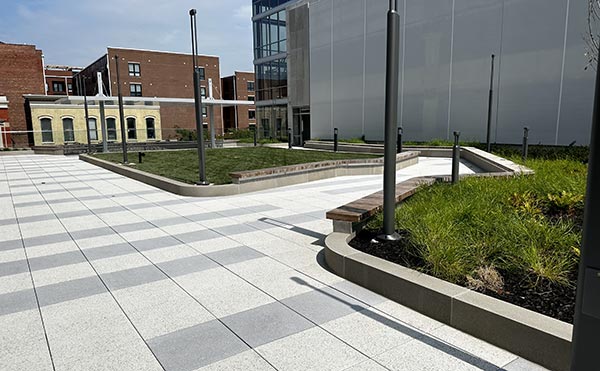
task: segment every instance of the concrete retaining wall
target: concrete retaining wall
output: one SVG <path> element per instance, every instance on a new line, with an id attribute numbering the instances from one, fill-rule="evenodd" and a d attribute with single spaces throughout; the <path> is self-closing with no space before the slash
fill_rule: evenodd
<path id="1" fill-rule="evenodd" d="M 326 238 L 325 259 L 329 267 L 338 275 L 430 317 L 548 368 L 555 370 L 566 371 L 570 366 L 572 325 L 488 296 L 359 251 L 347 244 L 353 235 L 342 233 L 332 233 Z"/>

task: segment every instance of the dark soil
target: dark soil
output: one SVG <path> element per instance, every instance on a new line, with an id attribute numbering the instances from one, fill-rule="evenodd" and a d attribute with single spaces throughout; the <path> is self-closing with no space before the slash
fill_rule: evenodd
<path id="1" fill-rule="evenodd" d="M 488 290 L 482 293 L 522 307 L 569 323 L 573 322 L 575 306 L 576 288 L 563 286 L 543 281 L 538 282 L 534 287 L 528 277 L 505 271 L 500 272 L 504 280 L 504 290 L 500 293 Z M 424 260 L 415 254 L 408 240 L 408 233 L 400 230 L 401 239 L 397 241 L 381 241 L 375 240 L 379 232 L 368 230 L 363 230 L 350 242 L 351 246 L 358 250 L 401 265 L 424 272 L 429 273 Z M 576 277 L 573 277 L 572 282 L 576 282 Z M 464 286 L 464 282 L 457 282 Z"/>

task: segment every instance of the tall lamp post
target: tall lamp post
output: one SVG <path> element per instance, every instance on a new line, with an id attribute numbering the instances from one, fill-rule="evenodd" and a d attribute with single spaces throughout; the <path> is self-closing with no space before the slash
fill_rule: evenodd
<path id="1" fill-rule="evenodd" d="M 84 99 L 84 107 L 86 126 L 86 136 L 87 140 L 88 154 L 91 154 L 92 151 L 90 135 L 89 120 L 89 114 L 87 101 L 87 97 L 86 84 L 85 82 L 87 78 L 84 75 L 83 79 L 80 74 L 79 77 L 80 82 L 81 80 L 80 86 L 82 86 L 83 93 Z"/>
<path id="2" fill-rule="evenodd" d="M 117 86 L 118 99 L 120 122 L 120 126 L 122 147 L 123 159 L 123 164 L 128 164 L 127 143 L 127 135 L 125 127 L 124 111 L 123 106 L 123 99 L 121 89 L 120 77 L 119 64 L 119 56 L 115 55 L 116 68 Z"/>
<path id="3" fill-rule="evenodd" d="M 390 0 L 387 16 L 387 39 L 386 62 L 385 109 L 384 171 L 383 188 L 384 195 L 383 216 L 383 233 L 379 238 L 385 240 L 395 240 L 399 239 L 399 235 L 395 232 L 395 216 L 396 198 L 395 194 L 396 182 L 396 142 L 398 99 L 399 57 L 399 33 L 400 17 L 397 11 L 397 0 Z"/>
<path id="4" fill-rule="evenodd" d="M 190 9 L 189 13 L 190 17 L 192 50 L 193 70 L 194 93 L 197 136 L 198 157 L 199 163 L 199 181 L 196 185 L 209 185 L 206 178 L 205 159 L 205 148 L 202 118 L 202 98 L 200 92 L 200 69 L 197 64 L 198 45 L 197 36 L 196 9 Z"/>
<path id="5" fill-rule="evenodd" d="M 577 295 L 572 344 L 572 357 L 571 370 L 575 371 L 584 370 L 598 370 L 598 335 L 600 331 L 600 232 L 598 226 L 600 220 L 600 75 L 597 71 L 590 148 L 590 156 L 588 168 L 587 189 L 582 244 L 578 278 Z"/>

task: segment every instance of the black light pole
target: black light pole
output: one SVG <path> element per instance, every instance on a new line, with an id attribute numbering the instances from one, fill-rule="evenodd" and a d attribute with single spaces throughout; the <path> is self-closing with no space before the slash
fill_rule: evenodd
<path id="1" fill-rule="evenodd" d="M 338 150 L 338 128 L 334 128 L 334 149 L 333 147 L 334 152 L 337 152 Z"/>
<path id="2" fill-rule="evenodd" d="M 206 179 L 205 160 L 205 148 L 203 127 L 202 120 L 202 98 L 200 92 L 200 70 L 197 65 L 198 44 L 197 39 L 196 9 L 190 9 L 189 13 L 190 17 L 191 27 L 192 54 L 193 64 L 193 79 L 194 87 L 195 109 L 197 136 L 197 142 L 199 166 L 199 181 L 196 185 L 207 185 L 209 184 Z"/>
<path id="3" fill-rule="evenodd" d="M 398 127 L 397 136 L 397 153 L 401 153 L 402 151 L 402 141 L 403 129 L 402 127 Z"/>
<path id="4" fill-rule="evenodd" d="M 85 81 L 86 79 L 84 76 L 82 79 L 80 75 L 80 79 L 82 80 L 82 87 L 84 95 L 84 107 L 86 126 L 86 134 L 88 150 L 88 154 L 91 154 L 92 150 L 91 145 L 90 133 L 89 122 L 89 116 L 87 100 L 87 96 L 86 85 Z"/>
<path id="5" fill-rule="evenodd" d="M 396 139 L 398 100 L 399 60 L 399 33 L 400 18 L 397 8 L 397 0 L 390 0 L 387 16 L 387 34 L 385 104 L 384 172 L 383 187 L 384 198 L 383 213 L 383 235 L 379 238 L 386 240 L 396 240 L 400 237 L 395 231 L 395 216 L 396 198 L 395 194 L 396 182 Z"/>
<path id="6" fill-rule="evenodd" d="M 528 141 L 529 129 L 526 125 L 524 128 L 522 147 L 522 160 L 525 161 L 527 160 L 528 154 Z"/>
<path id="7" fill-rule="evenodd" d="M 487 152 L 491 152 L 491 127 L 492 113 L 493 91 L 494 66 L 494 60 L 495 56 L 493 53 L 491 56 L 491 64 L 490 85 L 488 101 L 488 106 L 487 129 L 486 142 L 487 148 Z"/>
<path id="8" fill-rule="evenodd" d="M 115 55 L 116 68 L 117 84 L 118 100 L 120 120 L 121 137 L 122 143 L 123 160 L 123 164 L 128 164 L 127 143 L 127 139 L 124 118 L 123 99 L 121 91 L 120 75 L 119 68 L 119 56 Z"/>
<path id="9" fill-rule="evenodd" d="M 600 88 L 600 73 L 597 72 L 592 128 L 587 184 L 587 193 L 585 203 L 585 210 L 582 245 L 578 279 L 577 294 L 572 342 L 572 355 L 571 370 L 575 371 L 584 370 L 598 370 L 598 336 L 600 330 L 600 230 L 598 226 L 600 222 Z"/>
<path id="10" fill-rule="evenodd" d="M 451 180 L 452 184 L 457 184 L 459 180 L 459 176 L 460 154 L 460 146 L 459 142 L 460 132 L 454 130 L 454 142 L 452 156 L 452 165 Z"/>

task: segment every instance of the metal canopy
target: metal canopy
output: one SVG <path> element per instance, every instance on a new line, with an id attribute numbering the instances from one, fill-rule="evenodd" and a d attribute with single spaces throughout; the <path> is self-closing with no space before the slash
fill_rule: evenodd
<path id="1" fill-rule="evenodd" d="M 194 98 L 174 98 L 152 97 L 123 97 L 124 102 L 133 102 L 142 105 L 146 102 L 171 103 L 194 104 Z M 31 101 L 41 100 L 58 104 L 84 104 L 84 96 L 68 96 L 58 97 L 54 100 L 48 99 L 48 96 L 42 95 L 30 95 L 28 94 L 23 96 Z M 256 104 L 253 101 L 233 100 L 211 99 L 207 97 L 202 99 L 202 104 L 208 106 L 220 106 L 224 107 L 233 106 L 250 106 Z M 116 101 L 117 97 L 109 96 L 88 96 L 88 100 L 111 102 Z"/>

